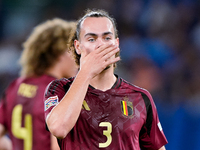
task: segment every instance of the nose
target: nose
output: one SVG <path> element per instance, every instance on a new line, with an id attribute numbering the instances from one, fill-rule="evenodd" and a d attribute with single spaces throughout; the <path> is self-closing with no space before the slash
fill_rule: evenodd
<path id="1" fill-rule="evenodd" d="M 98 48 L 104 44 L 105 44 L 103 40 L 104 39 L 98 38 L 96 42 L 97 43 L 96 48 Z"/>

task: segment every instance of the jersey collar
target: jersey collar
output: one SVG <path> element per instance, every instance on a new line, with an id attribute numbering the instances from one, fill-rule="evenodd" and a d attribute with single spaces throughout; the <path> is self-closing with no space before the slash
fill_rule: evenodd
<path id="1" fill-rule="evenodd" d="M 114 75 L 117 77 L 116 83 L 115 81 L 114 85 L 110 88 L 113 89 L 115 89 L 120 87 L 121 83 L 122 82 L 120 76 L 119 78 L 117 74 Z M 93 86 L 89 85 L 89 89 L 93 89 L 94 91 L 95 88 Z"/>

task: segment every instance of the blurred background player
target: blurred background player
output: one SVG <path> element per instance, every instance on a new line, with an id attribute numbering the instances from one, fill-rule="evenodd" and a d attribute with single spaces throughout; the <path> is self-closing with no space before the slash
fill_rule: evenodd
<path id="1" fill-rule="evenodd" d="M 74 76 L 77 72 L 77 70 L 75 62 L 71 56 L 67 42 L 75 30 L 76 23 L 72 21 L 65 21 L 56 17 L 55 19 L 49 20 L 37 26 L 27 40 L 23 45 L 24 49 L 21 56 L 20 60 L 21 68 L 21 76 L 9 85 L 7 89 L 4 93 L 2 98 L 0 102 L 0 135 L 4 140 L 6 137 L 5 135 L 7 130 L 12 143 L 13 150 L 54 150 L 59 149 L 56 138 L 51 135 L 46 129 L 45 121 L 44 116 L 44 102 L 43 104 L 44 91 L 47 85 L 53 80 L 57 78 L 59 79 L 64 77 L 68 78 Z M 1 150 L 1 146 L 7 146 L 2 144 L 0 147 Z"/>

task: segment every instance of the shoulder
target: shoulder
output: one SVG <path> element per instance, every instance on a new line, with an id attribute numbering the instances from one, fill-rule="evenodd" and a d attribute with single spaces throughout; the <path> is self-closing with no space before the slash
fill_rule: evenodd
<path id="1" fill-rule="evenodd" d="M 122 78 L 120 78 L 121 82 L 121 87 L 124 88 L 132 90 L 136 92 L 139 92 L 144 94 L 148 96 L 151 96 L 150 92 L 148 90 L 133 84 L 129 82 Z"/>
<path id="2" fill-rule="evenodd" d="M 22 77 L 19 77 L 15 79 L 10 81 L 10 82 L 5 89 L 5 92 L 9 91 L 16 87 L 16 86 L 20 84 L 19 81 L 20 83 L 22 79 L 20 78 Z"/>
<path id="3" fill-rule="evenodd" d="M 52 94 L 56 93 L 60 91 L 62 91 L 66 92 L 68 90 L 74 79 L 75 78 L 68 78 L 70 79 L 64 78 L 60 79 L 56 79 L 50 82 L 47 87 L 46 90 L 45 94 L 46 96 L 50 94 L 50 93 Z"/>
<path id="4" fill-rule="evenodd" d="M 50 82 L 48 86 L 49 90 L 51 88 L 59 87 L 57 86 L 62 86 L 62 87 L 67 85 L 71 85 L 74 79 L 75 78 L 68 78 L 70 79 L 64 78 L 60 79 L 56 79 Z"/>
<path id="5" fill-rule="evenodd" d="M 130 92 L 139 93 L 147 106 L 148 103 L 148 105 L 150 104 L 154 104 L 154 102 L 152 96 L 148 90 L 133 84 L 121 78 L 121 86 L 120 88 L 126 89 L 127 92 L 129 90 Z"/>
<path id="6" fill-rule="evenodd" d="M 49 85 L 48 84 L 52 81 L 56 79 L 56 78 L 52 76 L 44 74 L 44 75 L 34 78 L 35 77 L 31 78 L 34 80 L 36 80 L 40 83 Z M 30 80 L 31 80 L 32 79 L 30 79 Z"/>

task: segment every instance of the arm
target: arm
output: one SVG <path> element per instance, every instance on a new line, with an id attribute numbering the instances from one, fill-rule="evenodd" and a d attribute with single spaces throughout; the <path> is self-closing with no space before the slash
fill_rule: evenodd
<path id="1" fill-rule="evenodd" d="M 60 150 L 57 140 L 55 136 L 51 135 L 51 150 Z"/>
<path id="2" fill-rule="evenodd" d="M 166 146 L 162 146 L 159 150 L 166 150 L 165 147 Z"/>
<path id="3" fill-rule="evenodd" d="M 5 135 L 6 131 L 3 125 L 1 123 L 0 126 L 0 150 L 12 150 L 12 144 L 10 139 Z"/>
<path id="4" fill-rule="evenodd" d="M 46 119 L 47 125 L 51 133 L 58 138 L 65 138 L 65 137 L 74 126 L 79 116 L 82 106 L 83 101 L 85 96 L 91 79 L 101 72 L 101 71 L 109 65 L 114 63 L 118 61 L 120 57 L 118 57 L 111 59 L 107 59 L 109 58 L 117 53 L 119 50 L 118 48 L 110 45 L 104 45 L 93 51 L 91 53 L 87 54 L 85 50 L 82 50 L 80 64 L 80 69 L 77 75 L 68 91 L 57 106 L 55 106 L 49 114 Z"/>
<path id="5" fill-rule="evenodd" d="M 7 136 L 4 136 L 0 138 L 0 150 L 12 150 L 12 144 L 10 140 Z"/>

